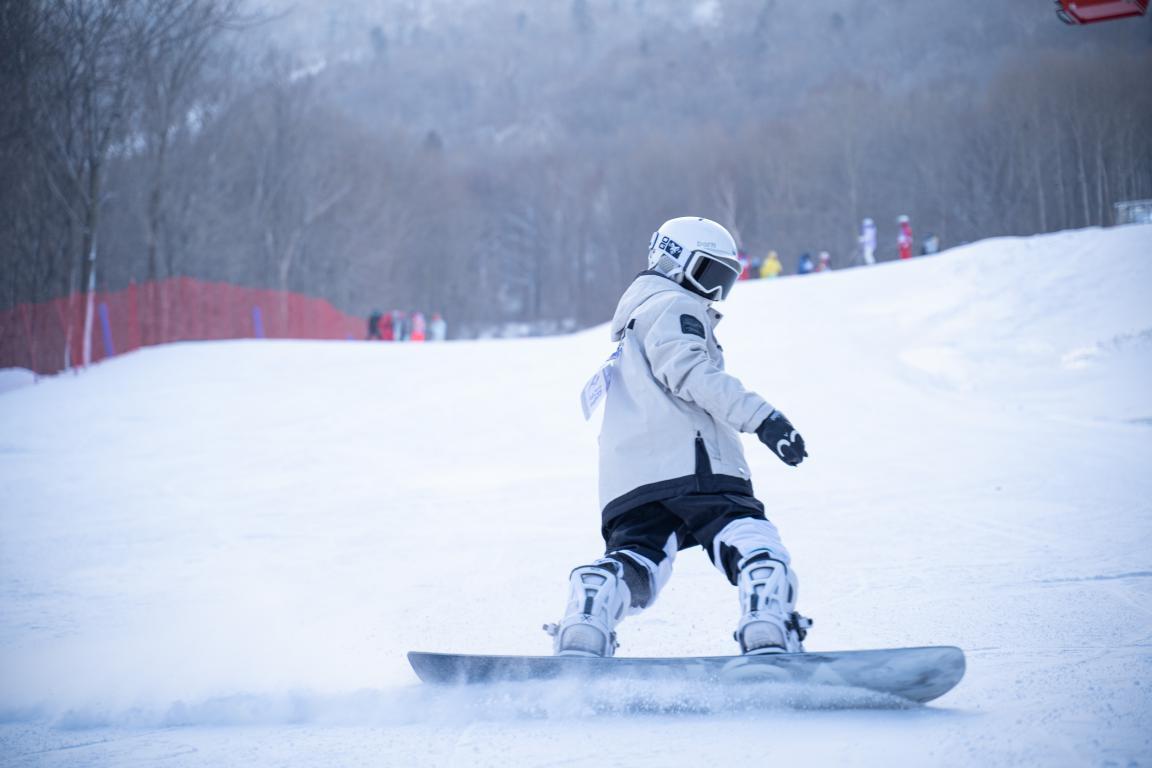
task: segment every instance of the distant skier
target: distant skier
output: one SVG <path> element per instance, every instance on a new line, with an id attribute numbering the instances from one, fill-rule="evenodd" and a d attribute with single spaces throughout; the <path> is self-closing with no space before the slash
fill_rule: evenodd
<path id="1" fill-rule="evenodd" d="M 809 252 L 805 252 L 801 256 L 798 263 L 797 272 L 798 275 L 804 275 L 812 273 L 815 269 L 815 265 Z"/>
<path id="2" fill-rule="evenodd" d="M 373 310 L 368 318 L 367 335 L 367 340 L 382 340 L 380 324 L 383 316 L 381 310 Z"/>
<path id="3" fill-rule="evenodd" d="M 830 262 L 831 257 L 828 251 L 821 251 L 818 256 L 817 263 L 814 272 L 828 272 L 832 270 Z"/>
<path id="4" fill-rule="evenodd" d="M 748 274 L 747 279 L 760 279 L 764 261 L 763 257 L 759 255 L 754 255 L 749 259 Z"/>
<path id="5" fill-rule="evenodd" d="M 429 337 L 431 341 L 445 341 L 447 333 L 447 323 L 439 313 L 434 313 L 429 324 Z"/>
<path id="6" fill-rule="evenodd" d="M 865 265 L 871 265 L 875 263 L 875 254 L 877 242 L 875 222 L 870 218 L 866 218 L 862 221 L 860 234 L 858 238 L 861 258 Z"/>
<path id="7" fill-rule="evenodd" d="M 921 255 L 934 255 L 940 252 L 940 240 L 938 235 L 934 234 L 930 234 L 923 240 L 920 252 Z"/>
<path id="8" fill-rule="evenodd" d="M 781 274 L 783 267 L 775 250 L 770 250 L 767 255 L 760 270 L 760 278 L 765 279 L 776 278 Z"/>
<path id="9" fill-rule="evenodd" d="M 600 497 L 605 556 L 571 571 L 567 612 L 558 624 L 548 625 L 557 655 L 612 656 L 617 646 L 615 628 L 621 619 L 650 607 L 668 580 L 677 550 L 699 545 L 738 590 L 741 613 L 735 636 L 743 653 L 800 652 L 809 622 L 794 611 L 798 588 L 788 553 L 754 493 L 739 433 L 755 433 L 786 465 L 797 466 L 807 455 L 802 437 L 779 411 L 724 370 L 723 354 L 714 334 L 720 315 L 710 305 L 727 297 L 741 272 L 734 239 L 721 225 L 707 219 L 686 216 L 665 222 L 651 239 L 647 271 L 641 273 L 622 296 L 611 324 L 612 339 L 620 346 L 585 390 L 586 410 L 590 392 L 604 393 L 605 411 L 599 442 Z M 608 388 L 591 387 L 597 379 L 611 381 Z"/>
<path id="10" fill-rule="evenodd" d="M 394 337 L 395 341 L 407 341 L 409 336 L 409 320 L 406 312 L 399 310 L 393 310 L 392 313 Z"/>
<path id="11" fill-rule="evenodd" d="M 899 259 L 910 259 L 913 254 L 913 234 L 908 215 L 900 215 L 897 220 L 899 227 L 898 241 Z"/>
<path id="12" fill-rule="evenodd" d="M 414 342 L 422 342 L 426 340 L 426 323 L 424 313 L 417 311 L 411 314 L 411 327 L 410 340 Z"/>

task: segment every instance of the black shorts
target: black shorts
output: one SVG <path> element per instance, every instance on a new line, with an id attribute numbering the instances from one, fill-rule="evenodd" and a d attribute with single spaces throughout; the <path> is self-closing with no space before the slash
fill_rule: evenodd
<path id="1" fill-rule="evenodd" d="M 717 562 L 713 539 L 724 527 L 734 520 L 742 518 L 766 519 L 763 505 L 751 495 L 726 494 L 691 494 L 644 504 L 617 515 L 604 526 L 602 533 L 606 543 L 606 553 L 622 550 L 629 550 L 642 555 L 658 565 L 667 557 L 664 548 L 670 536 L 675 533 L 677 551 L 699 545 L 703 547 L 714 564 L 725 572 L 732 584 L 737 582 L 737 553 L 725 547 L 720 554 L 721 562 Z"/>

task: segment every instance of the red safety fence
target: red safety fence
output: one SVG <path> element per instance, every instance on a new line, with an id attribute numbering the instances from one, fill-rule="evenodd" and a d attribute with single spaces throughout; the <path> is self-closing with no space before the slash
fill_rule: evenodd
<path id="1" fill-rule="evenodd" d="M 254 289 L 187 278 L 176 278 L 133 286 L 121 291 L 94 293 L 91 354 L 92 362 L 147 346 L 178 341 L 250 338 L 348 339 L 365 338 L 366 320 L 340 312 L 325 300 L 282 291 Z M 85 296 L 76 293 L 70 297 L 0 310 L 0 368 L 20 367 L 48 375 L 81 363 L 86 309 Z"/>

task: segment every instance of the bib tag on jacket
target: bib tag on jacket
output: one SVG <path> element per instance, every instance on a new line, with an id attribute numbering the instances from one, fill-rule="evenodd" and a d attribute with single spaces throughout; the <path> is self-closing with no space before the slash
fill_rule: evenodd
<path id="1" fill-rule="evenodd" d="M 585 385 L 581 393 L 581 405 L 585 421 L 590 420 L 592 416 L 608 391 L 611 385 L 613 368 L 622 351 L 623 343 L 622 341 L 615 351 L 601 366 Z"/>

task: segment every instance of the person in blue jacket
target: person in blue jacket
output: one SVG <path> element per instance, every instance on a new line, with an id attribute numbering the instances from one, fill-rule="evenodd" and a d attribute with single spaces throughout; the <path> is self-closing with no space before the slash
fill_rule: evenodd
<path id="1" fill-rule="evenodd" d="M 810 253 L 805 252 L 800 257 L 797 270 L 797 275 L 803 275 L 808 274 L 814 271 L 815 265 Z"/>

